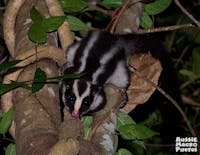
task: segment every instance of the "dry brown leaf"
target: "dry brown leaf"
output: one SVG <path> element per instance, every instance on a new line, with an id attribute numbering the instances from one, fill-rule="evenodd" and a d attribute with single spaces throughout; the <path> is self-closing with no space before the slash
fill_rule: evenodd
<path id="1" fill-rule="evenodd" d="M 128 113 L 134 109 L 137 104 L 142 104 L 146 102 L 148 100 L 155 90 L 155 88 L 147 81 L 142 78 L 140 78 L 136 75 L 133 73 L 132 72 L 131 79 L 131 83 L 128 89 L 128 92 L 129 100 L 125 107 L 121 110 L 123 111 L 127 113 Z M 146 54 L 134 54 L 130 60 L 130 64 L 134 66 L 143 76 L 149 79 L 156 84 L 158 84 L 158 82 L 160 75 L 162 71 L 162 67 L 159 60 L 156 59 L 152 57 L 150 53 Z"/>

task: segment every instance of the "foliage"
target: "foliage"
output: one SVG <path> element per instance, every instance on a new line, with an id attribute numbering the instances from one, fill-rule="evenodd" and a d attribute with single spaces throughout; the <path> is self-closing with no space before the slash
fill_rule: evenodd
<path id="1" fill-rule="evenodd" d="M 14 109 L 12 106 L 8 111 L 8 112 L 4 114 L 1 120 L 0 125 L 0 134 L 5 134 L 8 130 L 12 122 L 14 115 Z"/>
<path id="2" fill-rule="evenodd" d="M 200 30 L 196 28 L 188 28 L 166 33 L 162 33 L 158 38 L 163 41 L 169 51 L 175 65 L 174 66 L 178 72 L 181 85 L 180 87 L 182 95 L 189 97 L 193 101 L 199 103 L 200 99 L 199 91 L 200 79 L 199 81 L 200 71 Z M 96 10 L 84 0 L 60 0 L 60 3 L 67 16 L 44 18 L 34 6 L 29 14 L 33 22 L 33 23 L 28 32 L 29 37 L 35 44 L 42 44 L 46 42 L 47 34 L 56 31 L 65 20 L 69 22 L 71 30 L 75 32 L 82 30 L 87 30 L 94 26 L 93 23 L 100 23 L 102 24 L 97 24 L 98 26 L 109 21 L 111 17 Z M 160 120 L 160 113 L 162 112 L 152 111 L 149 116 L 139 123 L 134 121 L 131 117 L 123 113 L 119 113 L 117 130 L 120 144 L 121 139 L 126 145 L 120 146 L 115 155 L 148 154 L 158 154 L 163 155 L 170 150 L 157 147 L 148 147 L 147 143 L 158 144 L 163 144 L 164 142 L 157 132 L 158 131 L 156 127 L 164 122 Z M 145 29 L 162 26 L 183 24 L 191 22 L 187 17 L 182 15 L 175 5 L 171 0 L 143 0 L 143 11 L 140 20 L 140 27 Z M 35 74 L 33 81 L 17 82 L 12 80 L 11 84 L 0 84 L 0 96 L 11 90 L 20 87 L 28 89 L 33 93 L 35 93 L 43 87 L 45 83 L 58 81 L 63 79 L 72 78 L 77 78 L 83 75 L 67 75 L 50 78 L 47 78 L 46 74 L 41 68 L 37 68 Z M 196 131 L 199 131 L 199 123 L 200 118 L 198 106 L 196 107 L 189 105 L 184 105 L 185 113 L 190 119 L 192 125 L 196 127 Z M 4 135 L 7 133 L 13 118 L 13 106 L 8 112 L 0 116 L 0 133 Z M 102 0 L 97 5 L 106 10 L 113 11 L 122 5 L 122 0 Z M 0 65 L 0 72 L 5 72 L 10 73 L 14 70 L 21 69 L 15 66 L 24 60 L 11 60 Z M 199 14 L 199 6 L 193 1 L 190 2 L 182 1 L 183 5 L 190 9 L 195 16 Z M 83 121 L 85 133 L 85 140 L 88 137 L 92 121 L 92 117 L 85 117 Z M 6 155 L 12 155 L 16 154 L 14 142 L 10 142 L 6 150 Z M 191 136 L 187 129 L 182 129 L 184 133 L 184 136 Z M 92 20 L 92 25 L 90 26 L 85 23 Z M 184 127 L 185 125 L 181 119 L 180 122 Z"/>
<path id="3" fill-rule="evenodd" d="M 117 119 L 117 130 L 122 138 L 125 140 L 132 140 L 133 142 L 133 143 L 137 144 L 144 149 L 146 149 L 144 145 L 144 140 L 148 138 L 150 138 L 158 134 L 150 129 L 142 125 L 138 124 L 136 124 L 134 120 L 128 115 L 123 112 L 119 112 Z M 122 153 L 128 153 L 129 151 L 123 148 L 121 148 L 118 150 L 118 154 Z"/>
<path id="4" fill-rule="evenodd" d="M 119 151 L 114 154 L 116 155 L 132 155 L 132 153 L 126 149 L 122 148 L 118 150 Z"/>
<path id="5" fill-rule="evenodd" d="M 6 155 L 16 155 L 16 151 L 15 144 L 11 143 L 10 143 L 7 148 L 5 154 Z"/>
<path id="6" fill-rule="evenodd" d="M 66 18 L 70 25 L 70 29 L 73 31 L 86 30 L 91 28 L 83 22 L 78 18 L 74 16 L 68 15 L 67 14 Z"/>
<path id="7" fill-rule="evenodd" d="M 89 6 L 85 1 L 81 0 L 60 0 L 60 3 L 63 9 L 66 13 L 70 13 L 71 14 L 83 12 L 89 9 Z"/>
<path id="8" fill-rule="evenodd" d="M 104 7 L 108 9 L 119 7 L 122 5 L 122 0 L 104 0 L 99 3 L 99 4 Z"/>
<path id="9" fill-rule="evenodd" d="M 58 16 L 48 18 L 44 18 L 36 9 L 37 8 L 33 7 L 30 13 L 30 16 L 33 22 L 33 23 L 30 28 L 28 32 L 28 35 L 31 40 L 36 43 L 39 44 L 45 43 L 47 35 L 47 34 L 45 33 L 50 32 L 57 30 L 64 21 L 65 19 L 64 15 L 63 18 L 61 15 L 60 17 Z"/>
<path id="10" fill-rule="evenodd" d="M 84 139 L 87 139 L 91 130 L 91 126 L 93 119 L 93 117 L 91 116 L 85 116 L 84 118 L 83 116 L 83 121 L 82 122 L 84 130 Z"/>
<path id="11" fill-rule="evenodd" d="M 119 131 L 123 139 L 130 140 L 137 139 L 141 140 L 142 139 L 147 139 L 157 134 L 159 134 L 155 132 L 142 125 L 136 124 L 126 124 L 128 125 L 121 126 L 119 129 Z"/>
<path id="12" fill-rule="evenodd" d="M 35 73 L 32 86 L 31 91 L 33 94 L 40 90 L 45 85 L 47 78 L 46 73 L 42 70 L 39 68 L 37 68 Z"/>
<path id="13" fill-rule="evenodd" d="M 6 134 L 8 131 L 10 127 L 13 120 L 14 114 L 14 109 L 12 106 L 8 111 L 8 112 L 4 114 L 4 115 L 0 117 L 0 134 Z M 15 146 L 15 144 L 11 143 L 7 146 L 5 153 L 7 155 L 16 155 Z"/>
<path id="14" fill-rule="evenodd" d="M 15 89 L 19 87 L 24 87 L 22 88 L 30 89 L 32 93 L 36 93 L 38 91 L 43 88 L 44 84 L 48 82 L 55 82 L 61 80 L 67 79 L 78 78 L 85 74 L 81 73 L 83 74 L 70 74 L 59 76 L 48 78 L 47 78 L 46 74 L 41 68 L 37 68 L 35 73 L 33 81 L 27 81 L 21 82 L 13 81 L 9 84 L 1 84 L 0 87 L 0 95 L 2 95 L 6 93 L 11 90 Z M 16 64 L 24 60 L 15 60 L 13 61 L 3 63 L 0 67 L 1 71 L 6 71 L 8 69 L 14 68 Z M 32 87 L 30 88 L 29 84 L 32 83 Z M 27 58 L 23 59 L 26 60 Z"/>
<path id="15" fill-rule="evenodd" d="M 146 28 L 151 28 L 153 25 L 152 26 L 153 22 L 150 16 L 152 15 L 156 15 L 162 12 L 167 8 L 168 8 L 172 1 L 173 0 L 155 0 L 154 2 L 146 4 L 144 4 L 143 11 L 142 15 L 141 16 L 140 24 L 143 28 L 148 29 Z"/>

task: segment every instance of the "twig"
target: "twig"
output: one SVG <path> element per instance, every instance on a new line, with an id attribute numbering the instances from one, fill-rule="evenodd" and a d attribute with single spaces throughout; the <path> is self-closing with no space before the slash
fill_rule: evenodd
<path id="1" fill-rule="evenodd" d="M 191 44 L 189 45 L 187 45 L 182 52 L 180 56 L 176 62 L 174 66 L 177 67 L 178 67 L 178 66 L 182 59 L 185 55 L 188 50 L 191 46 Z"/>
<path id="2" fill-rule="evenodd" d="M 129 63 L 129 67 L 132 72 L 138 76 L 138 77 L 143 79 L 149 83 L 154 87 L 164 96 L 176 107 L 182 116 L 186 123 L 188 127 L 190 132 L 191 132 L 192 136 L 197 137 L 195 132 L 192 126 L 191 125 L 191 124 L 184 112 L 176 101 L 167 93 L 161 88 L 158 86 L 153 82 L 149 79 L 144 76 L 139 72 L 130 64 Z"/>
<path id="3" fill-rule="evenodd" d="M 191 14 L 183 7 L 179 1 L 180 0 L 174 0 L 175 3 L 186 16 L 190 19 L 199 27 L 200 27 L 200 22 L 194 18 L 192 14 Z"/>
<path id="4" fill-rule="evenodd" d="M 172 49 L 171 48 L 174 42 L 176 35 L 176 31 L 173 31 L 168 44 L 168 49 Z M 183 14 L 178 20 L 176 23 L 176 25 L 180 25 L 183 20 Z"/>
<path id="5" fill-rule="evenodd" d="M 180 86 L 180 89 L 183 89 L 193 83 L 194 83 L 194 80 L 189 80 L 187 81 Z M 195 80 L 195 81 L 199 79 L 200 77 L 200 76 L 197 76 Z"/>
<path id="6" fill-rule="evenodd" d="M 111 21 L 108 25 L 106 29 L 107 31 L 109 28 L 109 32 L 113 33 L 114 31 L 115 26 L 116 28 L 116 24 L 117 24 L 119 19 L 126 9 L 128 5 L 130 2 L 130 0 L 127 0 L 120 9 L 116 16 L 113 17 Z"/>
<path id="7" fill-rule="evenodd" d="M 137 32 L 137 33 L 142 34 L 149 33 L 162 32 L 167 31 L 171 31 L 183 28 L 194 27 L 194 25 L 189 23 L 190 24 L 175 25 L 171 26 L 167 26 L 161 27 L 150 29 L 139 29 Z"/>
<path id="8" fill-rule="evenodd" d="M 90 6 L 93 10 L 98 11 L 106 15 L 111 16 L 113 15 L 113 11 L 104 9 L 96 5 L 90 5 Z"/>
<path id="9" fill-rule="evenodd" d="M 184 103 L 194 106 L 200 107 L 200 103 L 193 101 L 192 99 L 188 97 L 183 95 L 184 96 L 181 96 L 182 99 Z"/>

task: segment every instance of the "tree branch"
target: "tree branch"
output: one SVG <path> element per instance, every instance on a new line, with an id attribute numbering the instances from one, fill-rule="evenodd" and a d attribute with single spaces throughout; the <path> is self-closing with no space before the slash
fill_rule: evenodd
<path id="1" fill-rule="evenodd" d="M 200 27 L 200 22 L 194 18 L 192 14 L 187 11 L 181 4 L 179 1 L 180 0 L 174 0 L 175 3 L 186 16 L 190 19 L 199 27 Z"/>
<path id="2" fill-rule="evenodd" d="M 185 28 L 194 27 L 194 25 L 189 23 L 190 24 L 183 24 L 179 25 L 167 26 L 155 28 L 149 29 L 139 29 L 136 33 L 142 34 L 149 33 L 162 32 L 169 31 L 173 31 L 179 29 Z"/>

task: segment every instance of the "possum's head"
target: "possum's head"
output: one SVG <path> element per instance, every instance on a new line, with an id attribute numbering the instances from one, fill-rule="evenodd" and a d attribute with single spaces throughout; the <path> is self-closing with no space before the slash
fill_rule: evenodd
<path id="1" fill-rule="evenodd" d="M 106 102 L 106 99 L 103 87 L 95 86 L 91 84 L 91 82 L 85 79 L 75 79 L 77 80 L 68 81 L 64 81 L 62 84 L 61 88 L 62 96 L 62 100 L 67 106 L 73 117 L 77 118 L 79 117 L 80 118 L 84 115 L 91 114 L 103 108 Z"/>

